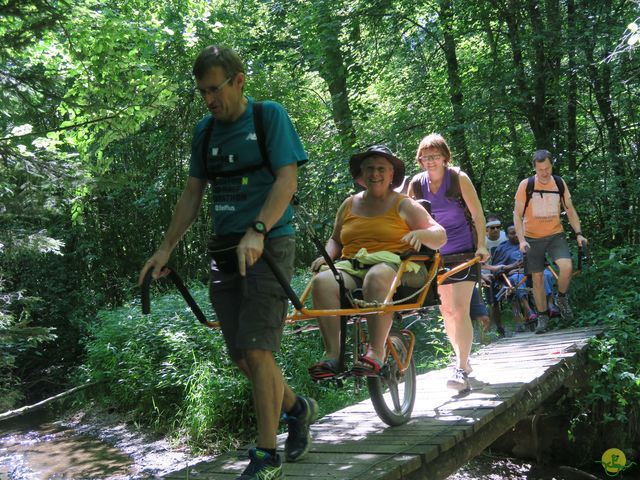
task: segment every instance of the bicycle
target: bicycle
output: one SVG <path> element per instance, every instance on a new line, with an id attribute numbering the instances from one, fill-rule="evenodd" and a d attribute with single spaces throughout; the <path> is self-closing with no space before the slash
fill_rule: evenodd
<path id="1" fill-rule="evenodd" d="M 352 376 L 344 361 L 347 341 L 346 324 L 353 325 L 353 357 L 357 358 L 365 353 L 368 338 L 364 327 L 367 315 L 382 313 L 394 313 L 394 320 L 417 314 L 438 304 L 437 286 L 450 276 L 478 262 L 479 258 L 475 257 L 447 271 L 441 269 L 439 252 L 432 251 L 402 255 L 398 271 L 385 300 L 378 304 L 368 304 L 354 297 L 352 307 L 329 310 L 309 309 L 304 304 L 311 290 L 311 281 L 300 297 L 295 293 L 267 251 L 262 256 L 284 289 L 295 310 L 285 318 L 288 324 L 311 320 L 319 316 L 340 316 L 342 329 L 341 344 L 340 373 L 333 379 L 341 381 Z M 416 396 L 416 369 L 413 358 L 415 335 L 408 328 L 400 329 L 394 325 L 387 338 L 384 363 L 379 375 L 367 377 L 367 386 L 374 409 L 381 420 L 391 426 L 403 425 L 410 419 Z M 196 317 L 202 324 L 210 328 L 219 328 L 218 322 L 209 322 L 174 269 L 167 267 L 169 271 L 168 278 L 175 284 Z M 409 262 L 424 262 L 427 266 L 427 280 L 420 289 L 411 289 L 400 285 Z M 150 286 L 152 279 L 150 270 L 144 278 L 142 286 L 142 314 L 150 314 Z"/>

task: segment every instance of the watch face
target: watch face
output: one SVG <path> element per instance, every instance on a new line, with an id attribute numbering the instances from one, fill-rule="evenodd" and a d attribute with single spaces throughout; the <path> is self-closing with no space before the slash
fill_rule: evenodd
<path id="1" fill-rule="evenodd" d="M 266 231 L 266 227 L 264 223 L 260 221 L 256 221 L 255 223 L 254 221 L 253 228 L 254 230 L 259 233 L 265 233 Z"/>

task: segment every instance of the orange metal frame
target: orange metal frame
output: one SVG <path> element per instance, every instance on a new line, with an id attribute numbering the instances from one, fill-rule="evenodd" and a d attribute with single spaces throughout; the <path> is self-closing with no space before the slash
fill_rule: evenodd
<path id="1" fill-rule="evenodd" d="M 358 323 L 365 315 L 381 314 L 421 309 L 434 280 L 439 285 L 451 276 L 479 262 L 480 257 L 475 257 L 445 272 L 438 274 L 440 268 L 441 256 L 437 251 L 434 255 L 413 254 L 403 259 L 400 264 L 389 291 L 384 301 L 378 306 L 357 308 L 357 307 L 337 309 L 313 309 L 303 308 L 288 315 L 285 320 L 287 324 L 293 324 L 297 322 L 309 320 L 319 317 L 330 316 L 355 316 Z M 407 269 L 409 262 L 431 262 L 427 275 L 425 287 L 416 298 L 415 302 L 411 303 L 393 304 L 393 297 Z M 415 335 L 411 331 L 404 329 L 400 331 L 409 340 L 408 353 L 403 362 L 395 347 L 388 337 L 386 341 L 387 357 L 390 353 L 402 373 L 407 369 L 411 360 L 415 342 Z M 300 302 L 304 304 L 310 295 L 312 287 L 312 280 L 307 285 L 300 298 Z M 207 325 L 212 328 L 219 328 L 219 322 L 208 322 Z"/>

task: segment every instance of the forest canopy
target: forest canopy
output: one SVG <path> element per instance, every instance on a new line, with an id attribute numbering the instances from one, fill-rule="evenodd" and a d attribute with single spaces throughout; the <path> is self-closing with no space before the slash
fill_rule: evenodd
<path id="1" fill-rule="evenodd" d="M 640 231 L 640 122 L 637 105 L 639 91 L 638 3 L 626 0 L 471 0 L 397 0 L 227 1 L 173 0 L 165 3 L 139 0 L 1 0 L 0 15 L 0 336 L 8 351 L 0 365 L 0 390 L 21 384 L 25 391 L 42 376 L 61 379 L 84 355 L 82 344 L 98 308 L 116 306 L 136 295 L 135 282 L 140 266 L 160 241 L 187 175 L 192 127 L 206 112 L 189 72 L 198 50 L 210 44 L 230 45 L 247 62 L 247 95 L 281 102 L 290 113 L 311 159 L 299 181 L 300 197 L 321 237 L 327 238 L 337 206 L 353 187 L 345 162 L 355 149 L 373 143 L 387 143 L 406 163 L 409 174 L 417 171 L 414 152 L 422 136 L 437 131 L 449 139 L 455 163 L 471 176 L 486 211 L 510 220 L 516 184 L 531 173 L 530 159 L 534 150 L 545 147 L 557 158 L 556 169 L 568 182 L 586 234 L 596 251 L 639 243 Z M 204 208 L 201 217 L 178 247 L 172 261 L 187 279 L 204 279 L 203 257 L 209 228 Z M 317 253 L 300 228 L 298 263 L 306 266 Z"/>

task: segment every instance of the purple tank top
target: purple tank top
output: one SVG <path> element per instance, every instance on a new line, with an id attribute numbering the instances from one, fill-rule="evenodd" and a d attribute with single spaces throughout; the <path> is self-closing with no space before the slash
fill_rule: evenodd
<path id="1" fill-rule="evenodd" d="M 428 175 L 425 171 L 420 179 L 423 197 L 431 202 L 432 217 L 445 229 L 447 236 L 447 242 L 440 250 L 442 255 L 473 251 L 473 239 L 471 227 L 466 217 L 464 208 L 459 201 L 445 197 L 445 194 L 450 185 L 450 169 L 446 167 L 443 181 L 437 193 L 431 192 L 428 179 Z"/>

